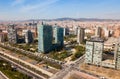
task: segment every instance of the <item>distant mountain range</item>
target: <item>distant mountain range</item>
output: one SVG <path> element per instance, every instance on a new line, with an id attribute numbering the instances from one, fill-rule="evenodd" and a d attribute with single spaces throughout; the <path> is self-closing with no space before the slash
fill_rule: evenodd
<path id="1" fill-rule="evenodd" d="M 83 21 L 81 22 L 86 21 L 100 21 L 98 22 L 107 21 L 120 21 L 120 19 L 104 19 L 90 18 L 58 18 L 56 19 L 36 19 L 22 20 L 16 20 L 19 21 L 23 22 L 26 21 L 34 21 L 32 20 L 37 21 L 68 21 L 66 20 L 71 21 Z M 2 20 L 0 20 L 0 22 L 5 22 Z M 7 22 L 8 22 L 8 21 L 7 20 Z"/>
<path id="2" fill-rule="evenodd" d="M 120 21 L 120 19 L 103 19 L 91 18 L 58 18 L 56 19 L 40 19 L 38 20 L 45 21 L 67 21 L 65 20 L 72 21 Z M 28 21 L 33 21 L 33 19 L 32 19 Z M 37 20 L 36 20 L 34 21 L 39 21 Z"/>

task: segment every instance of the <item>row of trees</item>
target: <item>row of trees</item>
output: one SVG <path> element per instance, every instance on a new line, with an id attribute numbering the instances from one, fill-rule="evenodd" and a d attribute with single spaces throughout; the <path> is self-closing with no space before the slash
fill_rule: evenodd
<path id="1" fill-rule="evenodd" d="M 75 50 L 76 50 L 75 54 L 72 56 L 72 60 L 75 60 L 80 57 L 85 53 L 85 47 L 79 46 L 75 46 Z"/>
<path id="2" fill-rule="evenodd" d="M 10 79 L 31 79 L 33 78 L 29 76 L 18 71 L 14 68 L 11 66 L 11 64 L 3 60 L 0 60 L 0 71 L 1 71 Z"/>

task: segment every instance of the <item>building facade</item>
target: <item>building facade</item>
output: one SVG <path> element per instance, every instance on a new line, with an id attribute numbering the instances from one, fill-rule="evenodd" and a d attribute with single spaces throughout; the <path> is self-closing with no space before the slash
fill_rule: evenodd
<path id="1" fill-rule="evenodd" d="M 50 51 L 52 46 L 52 38 L 53 40 L 52 36 L 53 34 L 52 30 L 52 26 L 44 24 L 40 24 L 42 25 L 38 25 L 38 52 L 40 52 L 45 53 Z"/>
<path id="2" fill-rule="evenodd" d="M 92 40 L 86 42 L 86 50 L 85 59 L 85 63 L 89 64 L 93 64 L 99 66 L 107 67 L 116 69 L 120 69 L 120 41 L 118 41 L 118 42 L 115 46 L 114 59 L 106 59 L 102 58 L 107 55 L 104 55 L 103 57 L 103 51 L 104 47 L 103 49 L 104 44 L 102 40 L 98 40 L 96 41 L 94 40 L 90 41 Z"/>
<path id="3" fill-rule="evenodd" d="M 93 62 L 93 55 L 94 43 L 89 41 L 87 41 L 86 44 L 86 50 L 85 59 L 85 63 L 89 63 L 89 64 Z"/>
<path id="4" fill-rule="evenodd" d="M 77 35 L 78 33 L 78 27 L 76 27 L 78 26 L 74 27 L 74 35 Z"/>
<path id="5" fill-rule="evenodd" d="M 108 37 L 107 38 L 110 36 L 110 30 L 108 30 L 105 26 L 104 31 L 104 37 Z"/>
<path id="6" fill-rule="evenodd" d="M 28 43 L 32 43 L 34 41 L 33 34 L 31 31 L 32 30 L 27 30 L 24 36 L 25 36 L 25 42 Z"/>
<path id="7" fill-rule="evenodd" d="M 1 43 L 5 41 L 5 34 L 2 32 L 0 32 L 0 41 Z"/>
<path id="8" fill-rule="evenodd" d="M 8 28 L 8 42 L 14 44 L 18 42 L 17 29 L 16 30 L 15 25 L 9 25 Z"/>
<path id="9" fill-rule="evenodd" d="M 80 45 L 81 44 L 84 42 L 85 33 L 85 29 L 83 28 L 78 27 L 78 28 L 77 41 Z"/>
<path id="10" fill-rule="evenodd" d="M 64 43 L 63 30 L 63 28 L 59 27 L 55 27 L 54 34 L 55 39 L 55 43 L 62 47 L 63 47 Z"/>
<path id="11" fill-rule="evenodd" d="M 102 31 L 101 27 L 96 27 L 95 32 L 95 36 L 97 37 L 101 37 L 101 33 Z"/>
<path id="12" fill-rule="evenodd" d="M 69 29 L 70 28 L 66 27 L 64 29 L 64 36 L 69 35 Z"/>
<path id="13" fill-rule="evenodd" d="M 115 67 L 116 69 L 120 69 L 120 44 L 116 44 L 115 49 Z"/>
<path id="14" fill-rule="evenodd" d="M 103 57 L 104 44 L 103 42 L 99 41 L 95 42 L 94 41 L 94 45 L 93 58 L 93 64 L 97 65 L 101 65 L 101 64 Z"/>
<path id="15" fill-rule="evenodd" d="M 101 65 L 102 61 L 103 57 L 102 59 L 103 55 L 102 57 L 103 53 L 104 45 L 103 40 L 93 39 L 91 40 L 86 42 L 86 49 L 85 62 L 90 64 Z"/>

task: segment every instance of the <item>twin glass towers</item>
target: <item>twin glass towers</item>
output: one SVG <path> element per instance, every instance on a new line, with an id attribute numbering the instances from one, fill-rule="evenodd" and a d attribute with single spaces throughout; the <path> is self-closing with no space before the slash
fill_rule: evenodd
<path id="1" fill-rule="evenodd" d="M 63 28 L 55 26 L 54 28 L 50 25 L 44 24 L 40 24 L 42 25 L 38 25 L 38 52 L 45 53 L 49 52 L 53 50 L 55 46 L 53 46 L 53 35 L 55 39 L 55 44 L 60 45 L 58 46 L 63 47 L 64 44 L 62 43 L 64 42 L 63 39 Z"/>

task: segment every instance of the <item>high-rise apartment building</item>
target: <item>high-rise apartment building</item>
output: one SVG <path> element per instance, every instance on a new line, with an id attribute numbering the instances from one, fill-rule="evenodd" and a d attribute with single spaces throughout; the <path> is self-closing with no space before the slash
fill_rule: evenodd
<path id="1" fill-rule="evenodd" d="M 120 69 L 120 43 L 118 43 L 117 45 L 116 43 L 115 50 L 115 65 L 116 69 Z"/>
<path id="2" fill-rule="evenodd" d="M 77 37 L 77 41 L 80 45 L 81 44 L 84 42 L 85 30 L 86 29 L 78 27 L 78 31 L 77 34 L 78 32 Z"/>
<path id="3" fill-rule="evenodd" d="M 53 33 L 52 30 L 52 26 L 45 24 L 40 24 L 42 25 L 38 25 L 38 52 L 40 52 L 45 53 L 50 51 L 52 46 L 52 42 L 53 38 L 52 37 Z"/>
<path id="4" fill-rule="evenodd" d="M 17 28 L 16 30 L 15 25 L 9 25 L 8 28 L 8 42 L 14 44 L 18 42 L 17 32 Z"/>
<path id="5" fill-rule="evenodd" d="M 25 42 L 28 43 L 32 43 L 34 41 L 33 34 L 31 31 L 32 30 L 27 30 L 24 36 L 25 36 Z"/>
<path id="6" fill-rule="evenodd" d="M 62 48 L 64 44 L 63 29 L 64 28 L 59 27 L 55 27 L 54 31 L 55 43 L 61 46 Z"/>
<path id="7" fill-rule="evenodd" d="M 102 57 L 103 54 L 104 44 L 102 39 L 98 38 L 93 38 L 95 39 L 91 39 L 91 40 L 86 42 L 86 49 L 85 62 L 90 64 L 101 65 L 102 59 L 103 55 Z"/>
<path id="8" fill-rule="evenodd" d="M 106 28 L 104 28 L 104 37 L 109 37 L 110 35 L 110 30 L 109 30 Z"/>
<path id="9" fill-rule="evenodd" d="M 86 50 L 85 59 L 85 63 L 87 63 L 92 64 L 93 60 L 93 54 L 94 46 L 94 42 L 88 41 L 86 43 Z"/>
<path id="10" fill-rule="evenodd" d="M 94 41 L 94 47 L 93 60 L 93 64 L 97 65 L 101 65 L 101 64 L 103 57 L 104 44 L 103 41 L 99 40 L 100 41 Z"/>
<path id="11" fill-rule="evenodd" d="M 69 35 L 69 29 L 70 28 L 66 27 L 64 29 L 64 36 Z"/>
<path id="12" fill-rule="evenodd" d="M 77 35 L 78 33 L 78 27 L 74 27 L 74 35 Z"/>
<path id="13" fill-rule="evenodd" d="M 101 33 L 102 31 L 101 27 L 96 27 L 95 32 L 95 36 L 97 37 L 101 37 Z"/>
<path id="14" fill-rule="evenodd" d="M 0 42 L 4 42 L 5 40 L 5 34 L 2 32 L 0 32 Z"/>

